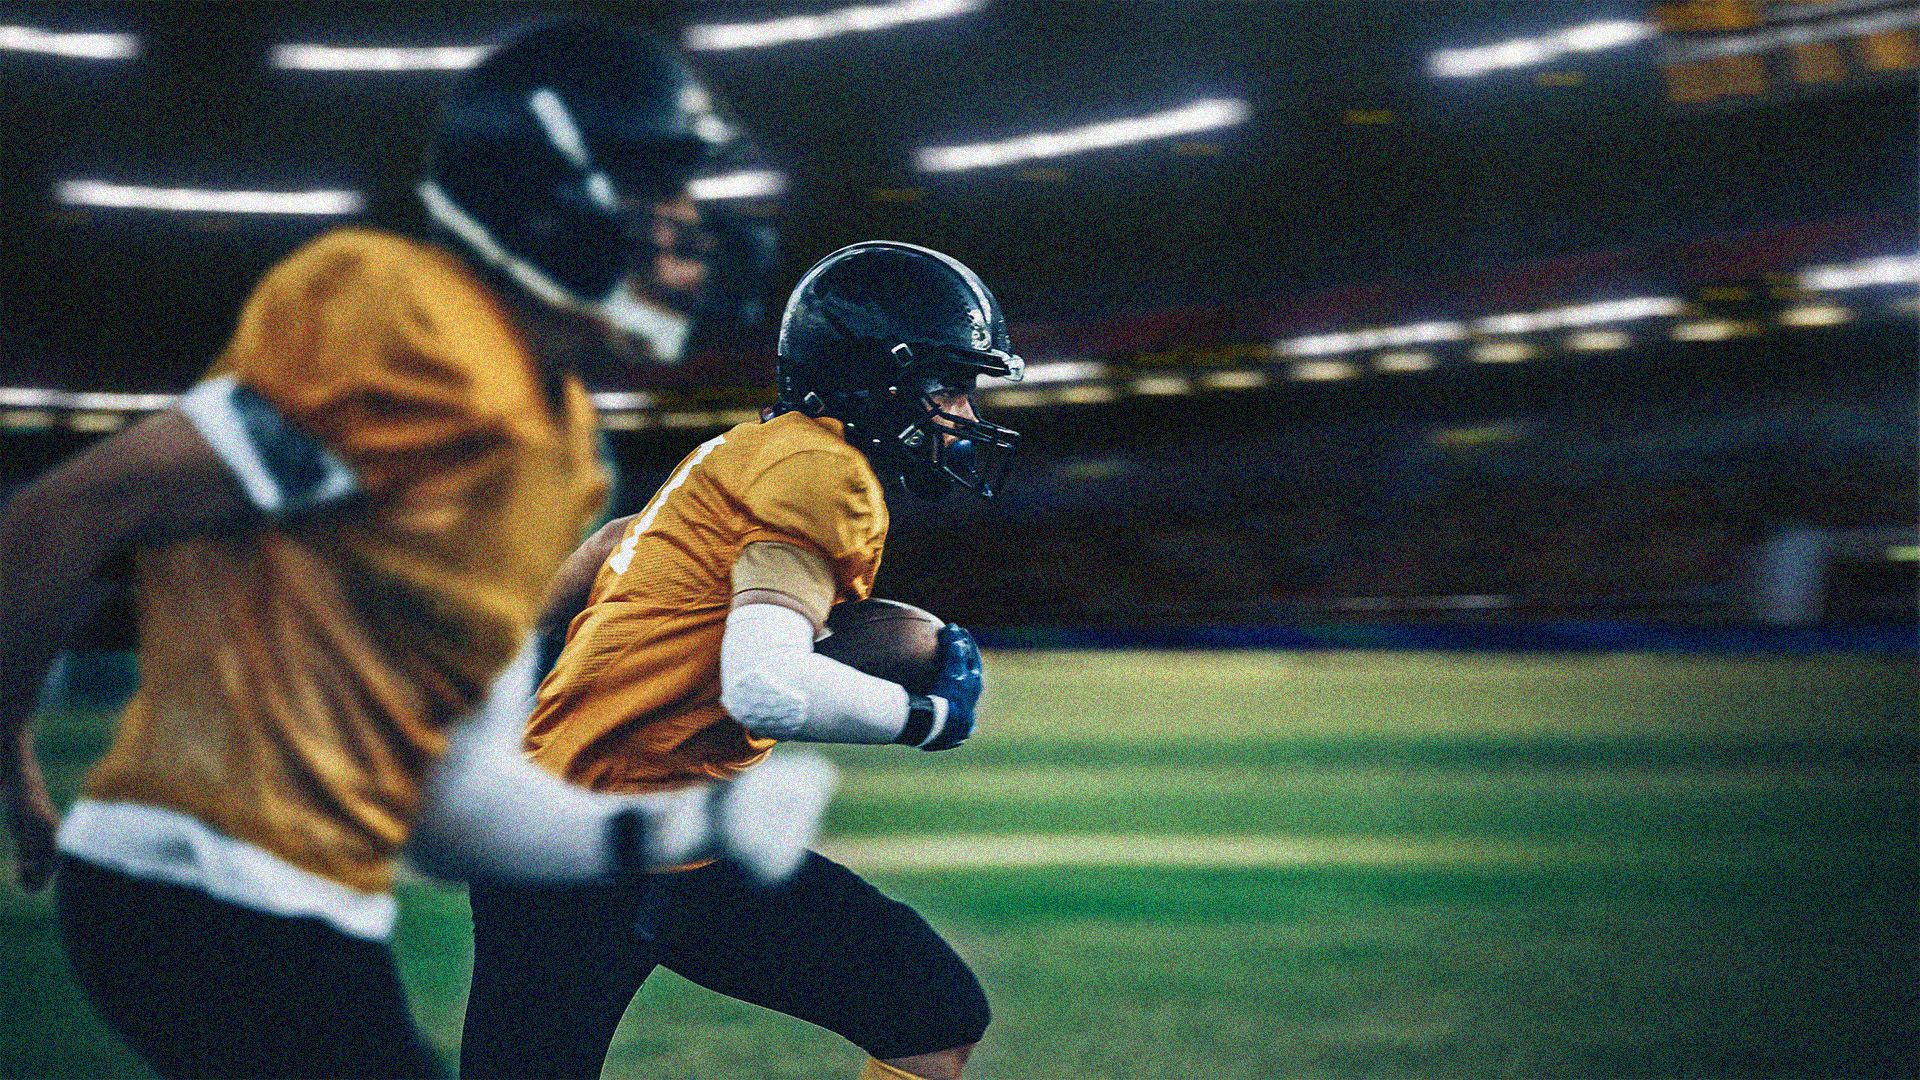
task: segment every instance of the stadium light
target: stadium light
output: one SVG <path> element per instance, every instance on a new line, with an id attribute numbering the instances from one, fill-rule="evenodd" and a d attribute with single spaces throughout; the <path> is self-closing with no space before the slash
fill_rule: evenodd
<path id="1" fill-rule="evenodd" d="M 810 15 L 797 15 L 756 22 L 695 25 L 688 27 L 682 39 L 683 47 L 696 51 L 716 51 L 766 47 L 829 38 L 852 33 L 879 31 L 913 23 L 938 20 L 968 14 L 981 8 L 985 0 L 899 0 L 893 3 L 853 6 Z"/>
<path id="2" fill-rule="evenodd" d="M 137 57 L 140 52 L 140 41 L 136 35 L 120 33 L 74 32 L 51 31 L 23 25 L 0 25 L 0 50 L 36 53 L 74 59 L 97 60 L 125 60 Z"/>
<path id="3" fill-rule="evenodd" d="M 280 215 L 350 215 L 362 210 L 366 202 L 360 193 L 347 190 L 317 190 L 280 192 L 147 187 L 94 180 L 65 180 L 56 185 L 56 199 L 64 205 L 169 212 Z"/>
<path id="4" fill-rule="evenodd" d="M 274 46 L 269 56 L 272 67 L 286 70 L 391 72 L 460 70 L 474 66 L 487 54 L 488 46 L 435 46 L 413 47 L 373 46 L 341 46 L 312 43 L 288 43 Z"/>
<path id="5" fill-rule="evenodd" d="M 1624 331 L 1612 330 L 1585 330 L 1567 336 L 1565 344 L 1569 350 L 1585 352 L 1613 351 L 1627 348 L 1631 343 L 1631 336 Z"/>
<path id="6" fill-rule="evenodd" d="M 753 170 L 693 179 L 689 185 L 689 194 L 697 201 L 715 201 L 769 197 L 782 193 L 786 186 L 785 177 L 776 171 Z"/>
<path id="7" fill-rule="evenodd" d="M 1495 71 L 1543 64 L 1569 54 L 1601 51 L 1635 43 L 1653 35 L 1657 30 L 1650 24 L 1628 20 L 1608 20 L 1584 24 L 1539 37 L 1520 38 L 1474 48 L 1439 50 L 1429 57 L 1429 71 L 1436 76 L 1450 78 L 1479 76 Z"/>
<path id="8" fill-rule="evenodd" d="M 1270 377 L 1267 372 L 1260 370 L 1227 370 L 1208 373 L 1201 376 L 1200 381 L 1205 388 L 1216 390 L 1240 390 L 1256 389 L 1269 385 Z"/>
<path id="9" fill-rule="evenodd" d="M 1679 324 L 1673 328 L 1671 335 L 1674 340 L 1684 342 L 1703 342 L 1728 340 L 1741 334 L 1746 329 L 1739 324 L 1728 320 L 1701 320 Z"/>
<path id="10" fill-rule="evenodd" d="M 1844 324 L 1852 319 L 1852 311 L 1836 305 L 1810 304 L 1790 308 L 1780 313 L 1779 320 L 1783 325 L 1803 328 L 1829 326 Z"/>
<path id="11" fill-rule="evenodd" d="M 32 387 L 0 387 L 0 407 L 44 409 L 154 411 L 170 407 L 176 395 L 158 393 L 74 392 Z"/>
<path id="12" fill-rule="evenodd" d="M 1533 358 L 1537 354 L 1537 350 L 1531 346 L 1521 342 L 1507 341 L 1484 342 L 1472 350 L 1470 357 L 1474 362 L 1489 363 L 1511 363 L 1522 362 Z"/>
<path id="13" fill-rule="evenodd" d="M 1334 381 L 1356 377 L 1361 373 L 1358 365 L 1349 361 L 1339 360 L 1305 360 L 1294 364 L 1289 373 L 1294 379 L 1302 381 Z"/>
<path id="14" fill-rule="evenodd" d="M 1685 305 L 1676 297 L 1648 296 L 1567 306 L 1539 312 L 1506 314 L 1484 318 L 1475 322 L 1474 330 L 1490 334 L 1513 334 L 1627 322 L 1679 313 Z"/>
<path id="15" fill-rule="evenodd" d="M 1148 396 L 1177 396 L 1192 393 L 1192 385 L 1187 378 L 1176 375 L 1148 375 L 1135 379 L 1131 386 L 1132 392 L 1137 395 Z"/>
<path id="16" fill-rule="evenodd" d="M 1097 384 L 1089 384 L 1063 387 L 1056 391 L 1057 400 L 1064 404 L 1098 404 L 1110 402 L 1117 398 L 1118 393 L 1113 387 Z"/>
<path id="17" fill-rule="evenodd" d="M 595 392 L 590 395 L 592 402 L 596 408 L 603 411 L 614 410 L 648 410 L 656 403 L 653 395 L 645 392 Z"/>
<path id="18" fill-rule="evenodd" d="M 1017 380 L 1023 385 L 1088 381 L 1104 377 L 1109 370 L 1104 362 L 1089 360 L 1066 360 L 1032 363 L 1025 366 L 1023 379 Z M 989 389 L 1013 384 L 1015 380 L 991 376 L 980 379 L 981 388 Z"/>
<path id="19" fill-rule="evenodd" d="M 1373 358 L 1373 366 L 1377 371 L 1398 373 L 1415 372 L 1430 370 L 1437 366 L 1435 358 L 1429 352 L 1404 350 L 1383 352 Z"/>
<path id="20" fill-rule="evenodd" d="M 1232 126 L 1245 121 L 1251 111 L 1246 102 L 1237 99 L 1209 98 L 1169 110 L 1051 132 L 1035 133 L 996 141 L 919 149 L 914 156 L 921 171 L 939 172 L 998 167 L 1026 161 L 1063 156 Z"/>
<path id="21" fill-rule="evenodd" d="M 1022 388 L 1010 388 L 995 391 L 991 399 L 995 408 L 1017 408 L 1037 406 L 1047 404 L 1054 400 L 1052 391 Z"/>
<path id="22" fill-rule="evenodd" d="M 1838 291 L 1882 285 L 1920 283 L 1920 255 L 1908 256 L 1888 256 L 1859 260 L 1851 263 L 1808 268 L 1799 275 L 1799 282 L 1803 288 L 1821 291 Z"/>
<path id="23" fill-rule="evenodd" d="M 1462 340 L 1467 336 L 1466 324 L 1454 321 L 1429 321 L 1392 327 L 1306 336 L 1279 342 L 1276 347 L 1282 354 L 1301 357 L 1325 356 L 1372 349 L 1400 347 Z"/>

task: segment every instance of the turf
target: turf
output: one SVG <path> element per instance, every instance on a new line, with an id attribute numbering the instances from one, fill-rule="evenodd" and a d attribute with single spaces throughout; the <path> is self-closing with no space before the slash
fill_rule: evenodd
<path id="1" fill-rule="evenodd" d="M 927 913 L 977 966 L 997 1012 L 972 1074 L 980 1077 L 1569 1076 L 1914 1076 L 1920 936 L 1920 679 L 1912 659 L 1192 653 L 997 654 L 991 717 L 980 738 L 954 755 L 863 749 L 835 753 L 847 775 L 830 817 L 829 843 L 889 866 L 874 879 Z M 659 975 L 648 986 L 618 1035 L 607 1074 L 697 1078 L 852 1077 L 861 1056 L 832 1035 Z M 92 1020 L 64 974 L 45 901 L 0 889 L 0 1075 L 139 1076 L 139 1069 Z M 406 887 L 398 946 L 421 1023 L 450 1057 L 456 1047 L 468 956 L 463 895 L 427 884 Z M 101 742 L 98 714 L 50 715 L 42 744 L 65 791 Z M 1091 863 L 1047 864 L 1060 850 L 1101 855 Z M 965 850 L 970 869 L 942 867 L 940 852 Z M 1219 853 L 1246 853 L 1240 864 L 1208 864 Z"/>

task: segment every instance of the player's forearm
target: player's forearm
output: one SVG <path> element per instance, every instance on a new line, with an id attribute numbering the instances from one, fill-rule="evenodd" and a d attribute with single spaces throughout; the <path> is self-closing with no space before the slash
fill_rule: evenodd
<path id="1" fill-rule="evenodd" d="M 534 687 L 532 652 L 527 650 L 499 676 L 482 706 L 450 733 L 448 748 L 430 772 L 422 811 L 409 845 L 410 859 L 423 871 L 449 879 L 554 884 L 606 879 L 625 871 L 683 861 L 698 855 L 708 843 L 704 796 L 693 792 L 676 797 L 625 798 L 589 792 L 553 776 L 527 760 L 520 747 Z"/>
<path id="2" fill-rule="evenodd" d="M 68 637 L 103 590 L 95 575 L 107 549 L 101 535 L 78 525 L 87 518 L 80 508 L 65 505 L 60 484 L 51 478 L 19 492 L 0 513 L 0 612 L 6 613 L 0 623 L 0 738 L 8 748 L 17 746 L 53 663 Z M 13 755 L 7 754 L 0 769 L 10 769 Z"/>
<path id="3" fill-rule="evenodd" d="M 737 721 L 763 737 L 794 741 L 869 744 L 896 742 L 909 721 L 910 694 L 901 686 L 866 674 L 812 650 L 813 628 L 804 615 L 781 605 L 754 603 L 735 608 L 729 616 L 721 650 L 722 704 Z"/>

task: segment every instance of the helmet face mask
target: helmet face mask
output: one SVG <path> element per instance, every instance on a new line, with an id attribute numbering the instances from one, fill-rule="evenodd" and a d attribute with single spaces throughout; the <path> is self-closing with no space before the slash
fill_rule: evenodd
<path id="1" fill-rule="evenodd" d="M 945 255 L 908 244 L 869 242 L 837 251 L 806 274 L 790 299 L 782 322 L 779 371 L 780 409 L 841 419 L 848 442 L 864 451 L 879 474 L 915 496 L 936 500 L 958 487 L 990 499 L 1002 489 L 1020 439 L 1016 431 L 974 416 L 969 395 L 981 374 L 1017 382 L 1025 364 L 1012 350 L 998 302 L 971 271 Z"/>
<path id="2" fill-rule="evenodd" d="M 1020 438 L 1018 431 L 974 417 L 961 416 L 944 410 L 931 400 L 924 415 L 896 434 L 894 438 L 914 468 L 902 471 L 903 482 L 912 493 L 924 498 L 941 498 L 955 485 L 985 498 L 992 498 L 1002 489 L 1011 469 Z"/>

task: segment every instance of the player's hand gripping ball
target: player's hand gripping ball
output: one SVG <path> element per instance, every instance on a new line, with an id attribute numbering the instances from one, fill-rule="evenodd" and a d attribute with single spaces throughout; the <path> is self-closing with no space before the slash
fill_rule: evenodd
<path id="1" fill-rule="evenodd" d="M 980 653 L 969 632 L 915 606 L 879 598 L 842 603 L 831 610 L 827 623 L 827 636 L 816 642 L 815 651 L 868 674 L 900 684 L 911 693 L 941 698 L 946 702 L 947 720 L 937 735 L 921 747 L 929 751 L 954 748 L 971 735 L 976 725 L 976 708 L 983 684 Z"/>
<path id="2" fill-rule="evenodd" d="M 937 737 L 923 747 L 928 750 L 944 750 L 958 746 L 973 733 L 976 723 L 975 710 L 983 689 L 983 669 L 979 650 L 971 634 L 959 625 L 948 624 L 939 631 L 940 674 L 933 685 L 931 696 L 947 701 L 947 718 Z"/>

